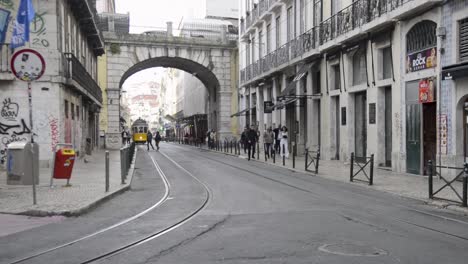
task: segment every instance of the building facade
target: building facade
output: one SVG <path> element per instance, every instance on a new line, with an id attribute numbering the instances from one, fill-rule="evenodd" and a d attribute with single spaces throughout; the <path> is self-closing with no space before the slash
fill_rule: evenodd
<path id="1" fill-rule="evenodd" d="M 0 94 L 3 105 L 1 117 L 1 160 L 4 165 L 7 145 L 12 142 L 29 140 L 31 133 L 34 133 L 34 138 L 40 147 L 39 159 L 42 167 L 48 166 L 53 153 L 58 143 L 71 143 L 80 155 L 90 151 L 97 145 L 98 133 L 98 120 L 99 110 L 102 104 L 102 93 L 96 81 L 97 73 L 97 57 L 104 53 L 103 43 L 98 29 L 95 24 L 95 10 L 90 1 L 52 1 L 32 0 L 36 14 L 30 26 L 30 41 L 26 46 L 17 48 L 14 52 L 26 48 L 34 49 L 44 57 L 46 66 L 44 74 L 41 79 L 32 83 L 32 95 L 33 125 L 31 129 L 29 114 L 27 84 L 15 78 L 12 73 L 9 64 L 12 53 L 8 43 L 11 39 L 13 23 L 3 23 L 4 42 L 1 51 L 0 84 Z M 20 0 L 14 1 L 4 1 L 0 3 L 0 11 L 3 17 L 15 19 Z"/>
<path id="2" fill-rule="evenodd" d="M 303 0 L 241 0 L 240 43 L 240 106 L 236 115 L 240 117 L 240 126 L 251 125 L 257 126 L 261 133 L 268 127 L 287 126 L 299 156 L 307 148 L 321 150 L 322 159 L 348 161 L 352 153 L 361 158 L 375 154 L 376 166 L 387 167 L 395 171 L 417 174 L 427 174 L 427 160 L 436 160 L 444 165 L 459 165 L 466 152 L 466 127 L 463 122 L 453 123 L 455 117 L 463 120 L 464 98 L 466 84 L 463 79 L 442 81 L 442 67 L 459 63 L 465 58 L 463 54 L 463 14 L 468 14 L 465 1 L 385 0 L 360 0 L 356 1 L 324 0 L 309 1 Z M 459 11 L 458 16 L 450 16 L 454 10 Z M 457 51 L 463 55 L 456 55 L 448 50 Z"/>

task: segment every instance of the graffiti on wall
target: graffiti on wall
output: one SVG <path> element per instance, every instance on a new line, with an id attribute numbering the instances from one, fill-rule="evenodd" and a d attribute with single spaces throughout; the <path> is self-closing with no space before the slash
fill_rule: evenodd
<path id="1" fill-rule="evenodd" d="M 14 4 L 12 0 L 0 0 L 0 5 L 7 9 L 12 10 L 14 9 Z"/>
<path id="2" fill-rule="evenodd" d="M 45 18 L 46 12 L 41 12 L 43 13 L 36 13 L 36 15 L 31 23 L 30 32 L 34 35 L 32 39 L 32 44 L 37 46 L 48 47 L 51 45 L 47 39 L 47 29 L 46 22 Z"/>
<path id="3" fill-rule="evenodd" d="M 5 164 L 8 144 L 14 142 L 27 141 L 29 138 L 29 134 L 31 134 L 31 130 L 26 124 L 25 119 L 20 119 L 22 120 L 18 121 L 7 123 L 0 122 L 0 138 L 1 142 L 0 149 L 0 163 Z"/>
<path id="4" fill-rule="evenodd" d="M 51 151 L 54 152 L 58 143 L 59 143 L 60 137 L 58 121 L 58 119 L 52 116 L 49 116 L 49 122 L 51 141 Z"/>
<path id="5" fill-rule="evenodd" d="M 11 98 L 8 98 L 3 101 L 3 106 L 0 112 L 1 117 L 9 121 L 16 121 L 16 120 L 18 116 L 19 109 L 19 105 L 15 102 L 13 102 L 12 103 Z"/>

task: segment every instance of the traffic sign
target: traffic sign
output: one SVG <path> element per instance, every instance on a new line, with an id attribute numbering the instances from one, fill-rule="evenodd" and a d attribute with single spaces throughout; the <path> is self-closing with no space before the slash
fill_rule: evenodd
<path id="1" fill-rule="evenodd" d="M 12 56 L 11 63 L 11 68 L 14 75 L 19 79 L 23 81 L 30 82 L 37 80 L 44 74 L 46 66 L 45 61 L 42 55 L 38 52 L 34 50 L 30 49 L 23 49 L 18 51 Z"/>

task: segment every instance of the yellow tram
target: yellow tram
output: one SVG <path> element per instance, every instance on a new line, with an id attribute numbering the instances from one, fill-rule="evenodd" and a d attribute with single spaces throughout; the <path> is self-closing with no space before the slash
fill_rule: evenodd
<path id="1" fill-rule="evenodd" d="M 143 143 L 143 144 L 146 143 L 147 140 L 148 124 L 146 121 L 140 118 L 139 117 L 132 125 L 132 134 L 133 140 L 136 144 Z"/>

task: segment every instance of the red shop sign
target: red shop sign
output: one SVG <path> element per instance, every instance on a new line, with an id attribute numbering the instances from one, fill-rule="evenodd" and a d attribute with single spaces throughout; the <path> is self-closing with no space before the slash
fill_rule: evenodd
<path id="1" fill-rule="evenodd" d="M 422 79 L 419 83 L 419 103 L 429 103 L 434 102 L 434 86 L 435 84 L 433 79 L 431 78 L 427 79 Z"/>

